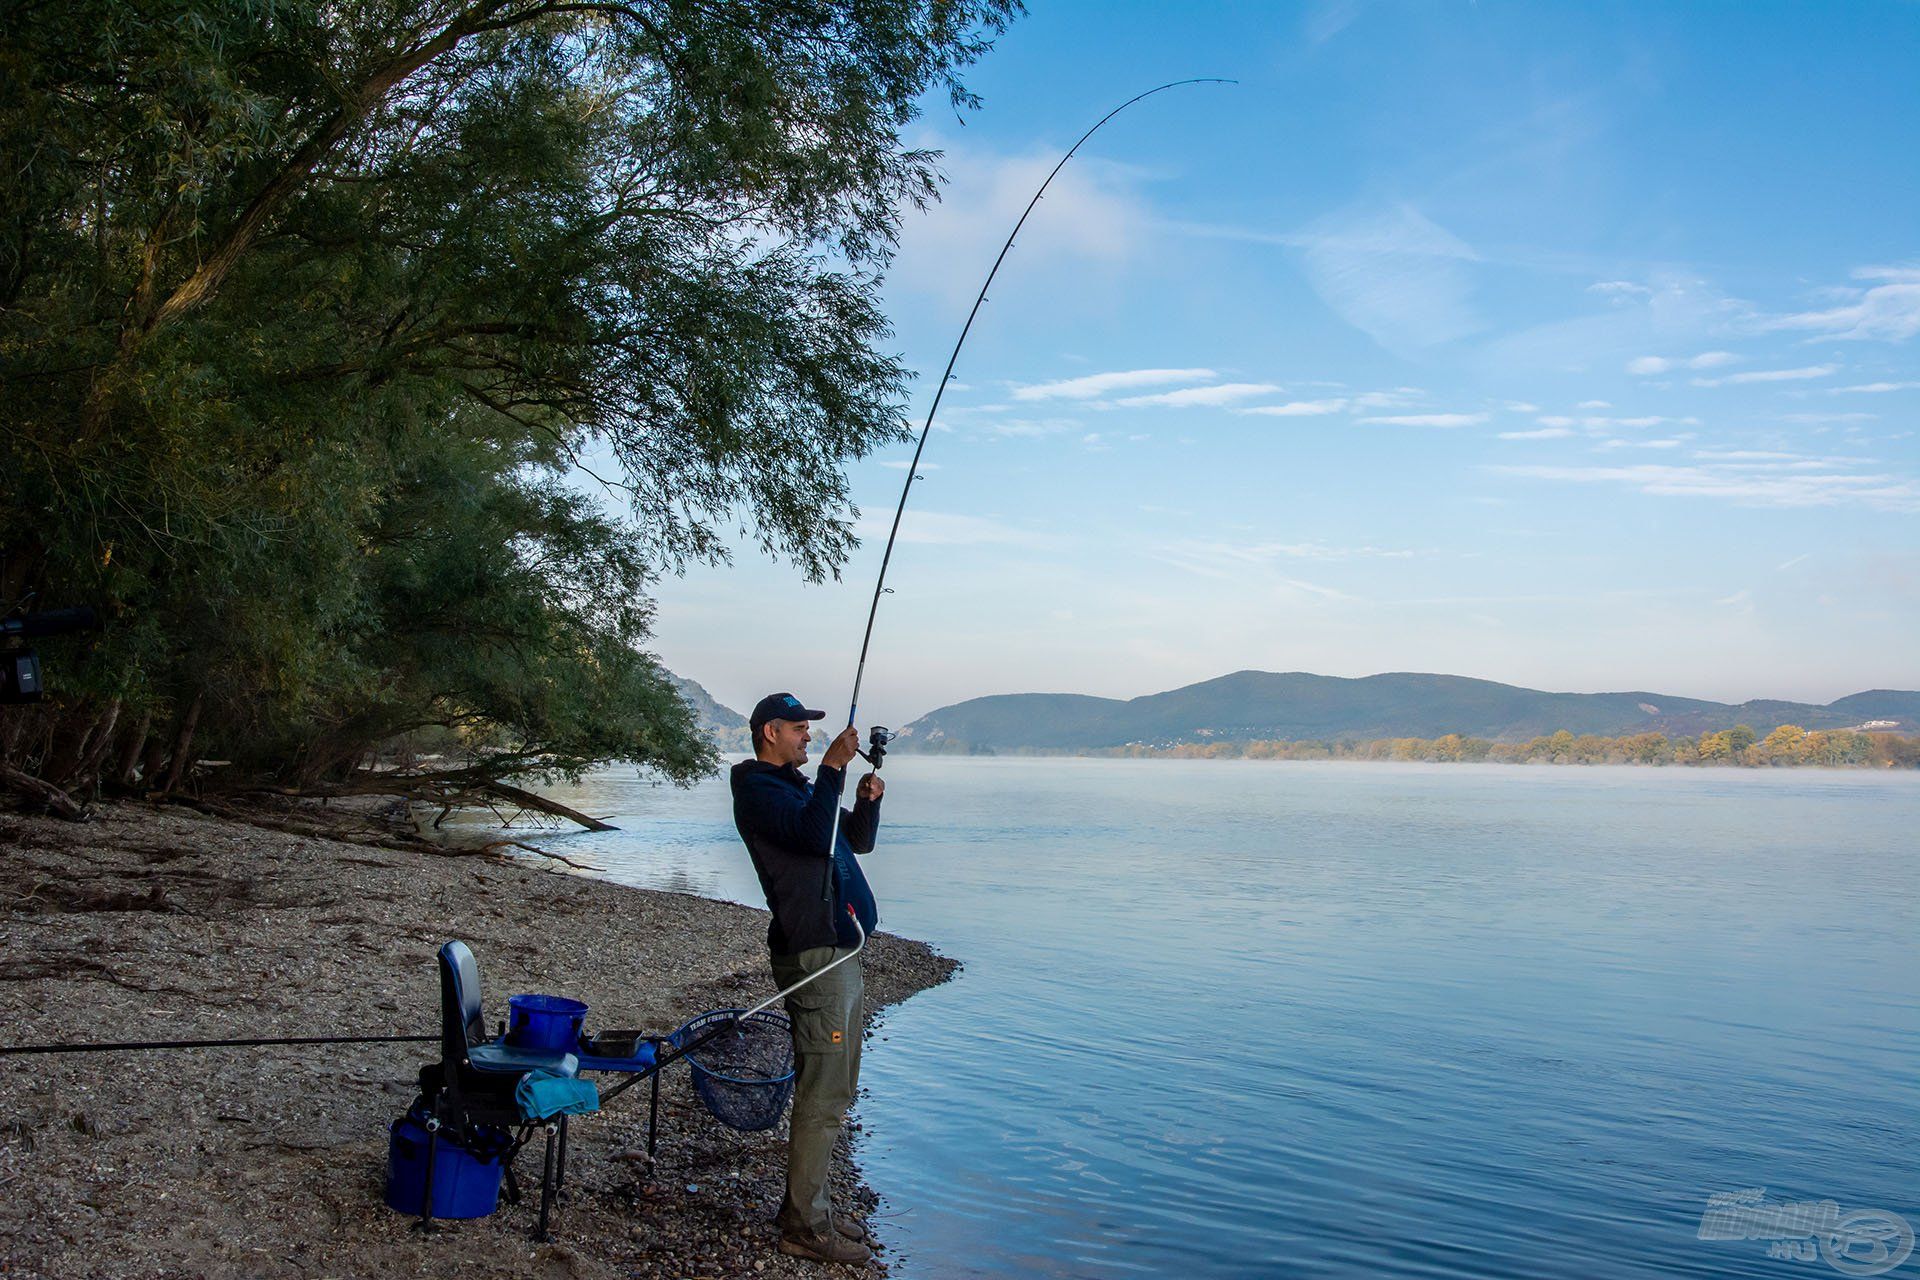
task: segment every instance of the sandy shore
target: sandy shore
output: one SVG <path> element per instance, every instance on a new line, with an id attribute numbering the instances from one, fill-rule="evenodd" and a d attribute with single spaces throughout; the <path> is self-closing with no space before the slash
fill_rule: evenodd
<path id="1" fill-rule="evenodd" d="M 784 1135 L 734 1133 L 704 1114 L 677 1067 L 663 1083 L 660 1155 L 651 1182 L 630 1154 L 644 1148 L 645 1087 L 574 1123 L 568 1199 L 556 1213 L 553 1245 L 530 1241 L 536 1198 L 424 1238 L 382 1202 L 387 1126 L 413 1098 L 415 1072 L 434 1047 L 408 1044 L 319 1049 L 209 1050 L 0 1058 L 0 1275 L 13 1277 L 804 1276 L 845 1273 L 777 1255 L 770 1218 L 779 1201 Z M 489 1019 L 502 1018 L 509 994 L 532 990 L 569 994 L 593 1005 L 590 1025 L 670 1029 L 707 1008 L 751 1003 L 769 993 L 762 912 L 684 895 L 630 889 L 521 862 L 432 856 L 277 833 L 181 810 L 126 805 L 82 825 L 0 812 L 0 1043 L 436 1031 L 435 948 L 449 936 L 467 940 L 479 957 Z M 880 934 L 865 955 L 869 1013 L 950 977 L 955 965 L 921 944 Z M 874 1203 L 843 1145 L 836 1181 L 843 1204 L 864 1209 Z M 538 1144 L 522 1154 L 522 1178 L 537 1183 Z"/>

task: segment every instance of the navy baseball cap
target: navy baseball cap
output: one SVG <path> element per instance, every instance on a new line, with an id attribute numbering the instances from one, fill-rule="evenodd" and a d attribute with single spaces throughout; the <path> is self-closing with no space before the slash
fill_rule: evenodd
<path id="1" fill-rule="evenodd" d="M 789 693 L 775 693 L 763 698 L 756 705 L 750 717 L 750 731 L 756 739 L 763 726 L 773 720 L 807 721 L 825 719 L 825 711 L 809 709 Z"/>

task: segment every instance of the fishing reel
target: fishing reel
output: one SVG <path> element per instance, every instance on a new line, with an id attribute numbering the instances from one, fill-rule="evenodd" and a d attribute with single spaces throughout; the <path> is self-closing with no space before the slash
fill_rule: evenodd
<path id="1" fill-rule="evenodd" d="M 881 726 L 871 726 L 869 733 L 869 749 L 858 753 L 876 769 L 880 768 L 883 762 L 887 745 L 897 737 L 896 732 Z"/>

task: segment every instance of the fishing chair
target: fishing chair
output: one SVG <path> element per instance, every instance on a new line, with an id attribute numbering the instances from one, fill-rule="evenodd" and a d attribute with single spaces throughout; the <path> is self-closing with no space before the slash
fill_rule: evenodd
<path id="1" fill-rule="evenodd" d="M 470 948 L 458 940 L 447 942 L 438 953 L 441 995 L 441 1059 L 421 1069 L 420 1088 L 430 1110 L 425 1186 L 417 1229 L 433 1230 L 434 1149 L 442 1132 L 466 1139 L 477 1126 L 490 1126 L 515 1134 L 504 1158 L 507 1201 L 517 1204 L 522 1197 L 512 1163 L 537 1127 L 546 1135 L 536 1240 L 546 1240 L 552 1201 L 564 1185 L 567 1148 L 567 1116 L 532 1124 L 524 1119 L 515 1095 L 520 1081 L 531 1072 L 542 1069 L 566 1076 L 576 1076 L 580 1063 L 575 1054 L 557 1050 L 528 1050 L 505 1043 L 504 1033 L 489 1037 L 483 1013 L 478 967 Z"/>

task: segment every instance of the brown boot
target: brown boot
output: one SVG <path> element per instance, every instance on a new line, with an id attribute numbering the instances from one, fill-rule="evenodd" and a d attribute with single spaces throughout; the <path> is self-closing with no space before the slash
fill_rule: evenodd
<path id="1" fill-rule="evenodd" d="M 850 1216 L 834 1214 L 832 1224 L 837 1233 L 847 1239 L 872 1248 L 875 1243 L 862 1222 Z"/>
<path id="2" fill-rule="evenodd" d="M 833 1262 L 858 1265 L 867 1263 L 872 1257 L 872 1251 L 864 1244 L 847 1237 L 838 1230 L 822 1233 L 800 1230 L 783 1230 L 779 1249 L 781 1253 L 823 1262 Z"/>

